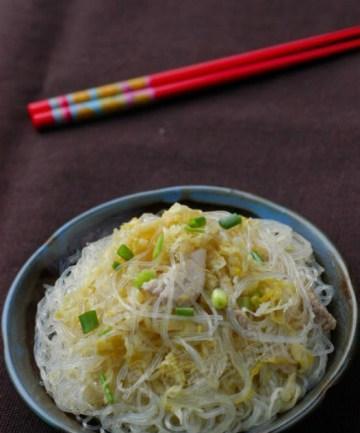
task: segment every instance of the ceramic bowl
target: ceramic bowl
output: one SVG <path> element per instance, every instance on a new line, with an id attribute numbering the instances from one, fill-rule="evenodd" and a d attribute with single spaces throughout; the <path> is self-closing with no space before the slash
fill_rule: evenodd
<path id="1" fill-rule="evenodd" d="M 337 327 L 331 338 L 336 349 L 330 356 L 326 373 L 322 379 L 294 408 L 279 416 L 272 422 L 255 428 L 250 431 L 266 433 L 278 432 L 290 426 L 302 418 L 322 400 L 326 392 L 338 379 L 346 367 L 351 357 L 354 344 L 357 319 L 357 306 L 354 291 L 344 261 L 328 238 L 309 222 L 293 212 L 271 202 L 250 194 L 236 190 L 209 186 L 180 186 L 145 192 L 118 198 L 91 209 L 68 222 L 53 234 L 28 260 L 20 270 L 10 288 L 3 311 L 2 324 L 6 366 L 17 391 L 34 412 L 51 426 L 70 433 L 85 433 L 74 417 L 59 410 L 40 384 L 40 378 L 33 355 L 34 321 L 37 304 L 44 294 L 44 284 L 53 283 L 63 269 L 67 258 L 90 242 L 110 233 L 114 227 L 134 216 L 147 212 L 155 212 L 168 207 L 176 201 L 206 210 L 219 209 L 228 209 L 247 216 L 272 219 L 287 224 L 312 243 L 317 261 L 325 268 L 325 279 L 337 289 L 329 310 L 337 319 Z"/>

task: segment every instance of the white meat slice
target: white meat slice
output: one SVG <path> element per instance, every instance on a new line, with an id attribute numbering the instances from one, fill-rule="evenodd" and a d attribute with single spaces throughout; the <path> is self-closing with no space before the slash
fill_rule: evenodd
<path id="1" fill-rule="evenodd" d="M 198 249 L 191 254 L 180 263 L 172 266 L 170 270 L 159 277 L 144 284 L 143 289 L 167 299 L 170 293 L 170 285 L 174 283 L 173 300 L 177 305 L 189 304 L 196 299 L 203 289 L 205 281 L 206 250 L 202 249 Z"/>
<path id="2" fill-rule="evenodd" d="M 323 330 L 327 332 L 335 329 L 336 325 L 336 319 L 332 315 L 326 308 L 325 306 L 321 304 L 318 297 L 314 291 L 311 288 L 308 292 L 309 297 L 312 308 L 315 315 L 315 320 L 323 329 Z"/>

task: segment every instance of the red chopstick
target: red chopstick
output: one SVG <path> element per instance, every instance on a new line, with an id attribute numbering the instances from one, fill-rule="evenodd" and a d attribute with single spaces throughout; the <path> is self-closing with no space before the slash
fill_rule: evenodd
<path id="1" fill-rule="evenodd" d="M 29 104 L 28 109 L 34 125 L 38 128 L 96 117 L 112 112 L 153 100 L 157 100 L 224 83 L 283 69 L 307 62 L 359 48 L 360 38 L 360 25 L 335 32 L 291 42 L 238 55 L 151 75 L 149 76 L 71 94 L 36 103 Z"/>
<path id="2" fill-rule="evenodd" d="M 184 81 L 180 81 L 176 83 L 172 83 L 154 88 L 155 99 L 159 100 L 178 95 L 210 87 L 216 85 L 248 78 L 255 76 L 277 71 L 305 63 L 315 60 L 319 60 L 331 56 L 360 48 L 360 38 L 354 40 L 315 49 L 287 56 L 285 56 L 269 60 L 218 72 L 213 74 Z"/>
<path id="3" fill-rule="evenodd" d="M 35 102 L 28 104 L 28 110 L 31 115 L 40 112 L 71 105 L 75 103 L 81 103 L 89 100 L 112 96 L 126 92 L 148 87 L 156 87 L 175 82 L 186 80 L 239 66 L 299 52 L 314 48 L 331 44 L 360 36 L 360 26 L 355 26 L 337 31 L 323 34 L 276 45 L 270 47 L 259 49 L 249 52 L 191 65 L 120 82 L 59 96 L 45 100 Z"/>
<path id="4" fill-rule="evenodd" d="M 259 62 L 292 54 L 327 45 L 360 37 L 360 26 L 356 26 L 333 32 L 320 35 L 297 40 L 252 51 L 218 59 L 175 69 L 154 74 L 150 76 L 150 86 L 156 87 L 171 83 L 182 81 L 224 70 L 228 70 L 240 66 Z"/>

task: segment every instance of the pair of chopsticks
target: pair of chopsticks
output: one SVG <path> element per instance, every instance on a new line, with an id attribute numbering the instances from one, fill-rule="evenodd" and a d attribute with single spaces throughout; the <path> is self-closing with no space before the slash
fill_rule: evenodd
<path id="1" fill-rule="evenodd" d="M 336 55 L 360 48 L 360 25 L 341 30 L 235 55 L 149 75 L 85 90 L 31 103 L 27 107 L 33 125 L 38 129 L 91 119 L 154 101 L 158 101 L 199 90 L 289 68 L 298 65 Z"/>

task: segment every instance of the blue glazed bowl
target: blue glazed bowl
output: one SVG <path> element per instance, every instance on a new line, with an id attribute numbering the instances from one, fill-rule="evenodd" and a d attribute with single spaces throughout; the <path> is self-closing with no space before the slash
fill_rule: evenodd
<path id="1" fill-rule="evenodd" d="M 251 432 L 263 433 L 278 432 L 292 425 L 314 408 L 322 399 L 327 391 L 337 380 L 343 372 L 351 357 L 354 345 L 358 311 L 354 291 L 344 262 L 332 243 L 317 228 L 300 216 L 282 207 L 261 198 L 237 190 L 206 186 L 181 186 L 140 193 L 116 199 L 96 207 L 80 215 L 64 225 L 51 236 L 28 260 L 20 270 L 10 288 L 3 311 L 2 324 L 6 366 L 17 391 L 34 412 L 51 426 L 70 433 L 85 433 L 73 416 L 64 413 L 59 410 L 40 384 L 40 378 L 33 356 L 33 343 L 36 308 L 37 304 L 44 294 L 44 284 L 53 283 L 63 269 L 66 259 L 86 244 L 110 233 L 114 227 L 134 216 L 147 212 L 155 212 L 168 207 L 176 201 L 206 210 L 219 209 L 227 209 L 249 216 L 272 219 L 287 224 L 311 242 L 317 259 L 325 269 L 325 275 L 328 282 L 337 288 L 330 310 L 337 320 L 337 328 L 331 337 L 336 349 L 329 359 L 326 373 L 319 384 L 315 387 L 292 409 L 276 418 L 273 422 L 254 428 Z"/>

